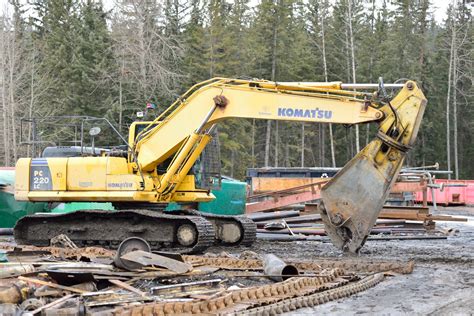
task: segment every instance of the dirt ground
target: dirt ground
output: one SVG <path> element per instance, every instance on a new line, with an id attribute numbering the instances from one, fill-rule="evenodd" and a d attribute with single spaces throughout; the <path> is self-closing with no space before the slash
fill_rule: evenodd
<path id="1" fill-rule="evenodd" d="M 415 268 L 413 274 L 388 277 L 375 287 L 351 297 L 327 303 L 316 307 L 297 310 L 291 315 L 312 315 L 316 314 L 347 315 L 367 314 L 372 315 L 474 315 L 474 207 L 467 207 L 445 208 L 440 207 L 440 214 L 447 214 L 467 217 L 469 221 L 464 223 L 454 222 L 437 222 L 437 228 L 454 228 L 460 230 L 455 236 L 449 236 L 447 240 L 414 240 L 368 241 L 361 252 L 360 257 L 388 260 L 415 260 Z M 329 243 L 323 243 L 315 241 L 281 242 L 267 242 L 259 241 L 251 250 L 260 254 L 273 253 L 283 258 L 310 260 L 319 257 L 331 257 L 340 258 L 346 256 L 335 248 Z M 236 253 L 244 249 L 236 249 L 231 253 Z"/>
<path id="2" fill-rule="evenodd" d="M 290 315 L 313 315 L 317 314 L 344 315 L 356 315 L 360 314 L 375 315 L 474 315 L 474 207 L 440 208 L 439 212 L 433 211 L 434 214 L 447 214 L 469 218 L 467 222 L 437 222 L 437 228 L 445 229 L 453 228 L 459 231 L 447 239 L 435 240 L 402 240 L 368 241 L 359 254 L 360 259 L 369 258 L 373 259 L 415 261 L 415 268 L 413 274 L 386 277 L 384 281 L 369 290 L 350 297 L 331 302 L 313 308 L 299 309 Z M 342 259 L 348 256 L 335 248 L 331 243 L 315 241 L 279 242 L 259 241 L 251 247 L 228 248 L 214 247 L 210 248 L 209 252 L 217 253 L 224 251 L 237 256 L 243 251 L 250 250 L 260 254 L 272 253 L 284 259 L 306 260 L 310 261 L 321 257 Z"/>

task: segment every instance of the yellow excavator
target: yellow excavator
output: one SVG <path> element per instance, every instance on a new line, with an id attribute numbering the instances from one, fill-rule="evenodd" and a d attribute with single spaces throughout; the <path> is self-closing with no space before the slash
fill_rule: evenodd
<path id="1" fill-rule="evenodd" d="M 220 78 L 214 78 L 193 86 L 152 122 L 144 127 L 139 123 L 133 123 L 129 131 L 128 150 L 121 152 L 105 152 L 84 157 L 32 158 L 20 158 L 16 165 L 15 199 L 22 201 L 80 201 L 111 202 L 119 209 L 114 212 L 86 210 L 68 214 L 36 214 L 22 218 L 15 227 L 14 234 L 18 243 L 41 245 L 48 245 L 51 238 L 64 233 L 73 241 L 81 245 L 101 245 L 113 247 L 128 237 L 136 236 L 148 241 L 153 249 L 171 248 L 178 251 L 201 252 L 216 241 L 230 245 L 250 245 L 255 239 L 255 225 L 243 216 L 206 215 L 190 210 L 169 214 L 158 211 L 168 202 L 189 203 L 210 201 L 215 198 L 209 190 L 196 187 L 192 168 L 211 139 L 210 133 L 220 121 L 230 118 L 243 118 L 341 124 L 355 124 L 377 122 L 379 126 L 376 137 L 362 150 L 323 188 L 319 207 L 327 232 L 335 246 L 350 252 L 358 252 L 364 243 L 402 166 L 406 153 L 415 142 L 426 104 L 425 96 L 414 81 L 397 84 L 344 84 L 340 82 L 281 82 Z M 390 88 L 399 90 L 394 98 L 390 98 L 385 91 Z"/>

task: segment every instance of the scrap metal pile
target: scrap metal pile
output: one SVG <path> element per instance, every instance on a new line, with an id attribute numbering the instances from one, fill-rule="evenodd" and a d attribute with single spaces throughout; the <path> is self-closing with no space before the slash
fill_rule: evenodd
<path id="1" fill-rule="evenodd" d="M 359 258 L 331 259 L 318 259 L 310 261 L 283 261 L 274 255 L 268 254 L 261 256 L 248 250 L 236 255 L 227 254 L 183 255 L 172 253 L 150 252 L 145 242 L 139 239 L 126 240 L 116 252 L 98 247 L 77 248 L 64 237 L 55 241 L 60 247 L 19 246 L 0 242 L 0 315 L 152 315 L 175 314 L 240 315 L 259 315 L 276 314 L 313 306 L 352 295 L 374 286 L 390 275 L 412 273 L 414 262 L 377 261 Z"/>
<path id="2" fill-rule="evenodd" d="M 436 228 L 435 221 L 467 221 L 466 218 L 444 215 L 434 215 L 430 213 L 428 207 L 385 206 L 379 216 L 379 217 L 367 240 L 437 239 L 446 239 L 448 235 L 452 235 L 456 232 L 452 230 L 445 230 Z M 315 240 L 324 242 L 329 240 L 324 229 L 324 226 L 320 216 L 317 211 L 317 204 L 306 203 L 304 211 L 296 210 L 290 210 L 266 212 L 256 212 L 247 215 L 257 224 L 257 238 L 263 240 L 283 241 L 304 240 Z"/>

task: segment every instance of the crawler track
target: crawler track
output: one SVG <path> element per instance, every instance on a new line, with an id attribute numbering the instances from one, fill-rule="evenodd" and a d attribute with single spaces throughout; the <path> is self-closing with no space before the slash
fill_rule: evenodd
<path id="1" fill-rule="evenodd" d="M 369 273 L 392 271 L 404 274 L 410 274 L 413 270 L 414 265 L 413 261 L 407 262 L 380 261 L 376 260 L 364 260 L 346 259 L 342 260 L 326 259 L 320 259 L 310 262 L 285 260 L 287 263 L 295 266 L 301 271 L 317 271 L 325 269 L 340 268 L 350 272 Z M 263 264 L 261 260 L 249 259 L 244 260 L 235 258 L 223 257 L 208 257 L 188 255 L 184 257 L 186 261 L 194 265 L 204 265 L 218 267 L 222 269 L 237 270 L 263 270 Z"/>
<path id="2" fill-rule="evenodd" d="M 17 243 L 38 246 L 49 246 L 50 239 L 61 234 L 66 234 L 78 247 L 89 246 L 98 246 L 116 249 L 122 240 L 134 236 L 140 237 L 148 241 L 153 250 L 170 250 L 183 253 L 198 253 L 205 250 L 214 243 L 214 232 L 213 225 L 203 217 L 166 214 L 159 212 L 144 210 L 105 211 L 97 210 L 84 210 L 66 214 L 37 214 L 26 216 L 19 220 L 14 230 L 14 236 Z M 178 228 L 186 224 L 194 233 L 194 242 L 187 246 L 180 245 L 177 239 Z"/>
<path id="3" fill-rule="evenodd" d="M 376 285 L 382 281 L 384 277 L 382 273 L 368 276 L 359 281 L 347 284 L 340 287 L 313 294 L 288 299 L 264 306 L 253 308 L 243 311 L 230 314 L 228 315 L 271 315 L 280 314 L 293 311 L 300 308 L 317 306 L 324 303 L 346 297 L 368 289 Z"/>
<path id="4" fill-rule="evenodd" d="M 317 277 L 309 277 L 293 278 L 283 282 L 233 291 L 219 297 L 202 301 L 198 300 L 187 302 L 159 302 L 137 306 L 118 308 L 113 311 L 113 315 L 127 316 L 132 315 L 202 314 L 209 315 L 271 315 L 293 310 L 303 307 L 312 306 L 354 294 L 375 285 L 383 279 L 383 274 L 372 275 L 359 281 L 355 275 L 346 275 L 342 269 L 332 269 Z"/>
<path id="5" fill-rule="evenodd" d="M 215 228 L 220 229 L 221 225 L 227 222 L 231 222 L 236 223 L 239 227 L 240 233 L 240 237 L 238 241 L 233 243 L 231 242 L 226 242 L 225 240 L 221 240 L 224 245 L 233 246 L 241 245 L 244 246 L 251 246 L 255 242 L 256 238 L 256 224 L 250 219 L 244 216 L 229 216 L 209 214 L 207 213 L 202 213 L 202 216 L 208 220 L 216 224 Z"/>

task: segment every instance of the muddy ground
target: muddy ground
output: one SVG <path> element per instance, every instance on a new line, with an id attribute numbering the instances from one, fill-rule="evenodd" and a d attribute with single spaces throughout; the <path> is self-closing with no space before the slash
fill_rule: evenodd
<path id="1" fill-rule="evenodd" d="M 474 315 L 474 207 L 458 207 L 454 208 L 440 208 L 439 212 L 431 211 L 435 214 L 447 214 L 466 217 L 469 221 L 464 223 L 456 222 L 437 222 L 437 228 L 445 229 L 452 228 L 460 231 L 444 240 L 412 240 L 368 241 L 361 251 L 359 259 L 371 259 L 415 261 L 415 268 L 412 274 L 386 277 L 383 282 L 368 290 L 350 297 L 331 302 L 312 308 L 306 308 L 295 311 L 290 315 L 313 315 L 318 314 L 329 315 L 357 315 L 361 314 L 374 315 Z M 310 261 L 321 257 L 343 259 L 348 256 L 334 248 L 331 243 L 316 241 L 278 242 L 258 241 L 251 248 L 243 247 L 233 248 L 211 247 L 208 252 L 219 253 L 224 251 L 237 256 L 244 251 L 250 250 L 260 254 L 274 253 L 284 259 L 305 260 Z M 256 285 L 262 281 L 246 280 L 245 285 Z"/>
<path id="2" fill-rule="evenodd" d="M 368 241 L 361 252 L 360 257 L 388 260 L 415 260 L 415 268 L 413 274 L 388 277 L 375 287 L 351 297 L 327 303 L 317 307 L 297 310 L 291 315 L 312 315 L 316 314 L 347 315 L 367 314 L 374 315 L 474 315 L 474 207 L 440 208 L 439 214 L 447 214 L 466 217 L 470 220 L 466 223 L 452 222 L 437 222 L 437 228 L 454 228 L 460 230 L 455 236 L 449 236 L 447 240 L 404 240 L 382 241 Z M 259 241 L 250 249 L 260 254 L 273 253 L 283 258 L 311 260 L 319 257 L 340 258 L 346 256 L 334 248 L 332 244 L 313 241 L 283 242 L 267 242 Z M 244 249 L 236 249 L 231 253 L 236 253 Z M 220 249 L 212 249 L 216 252 Z"/>

